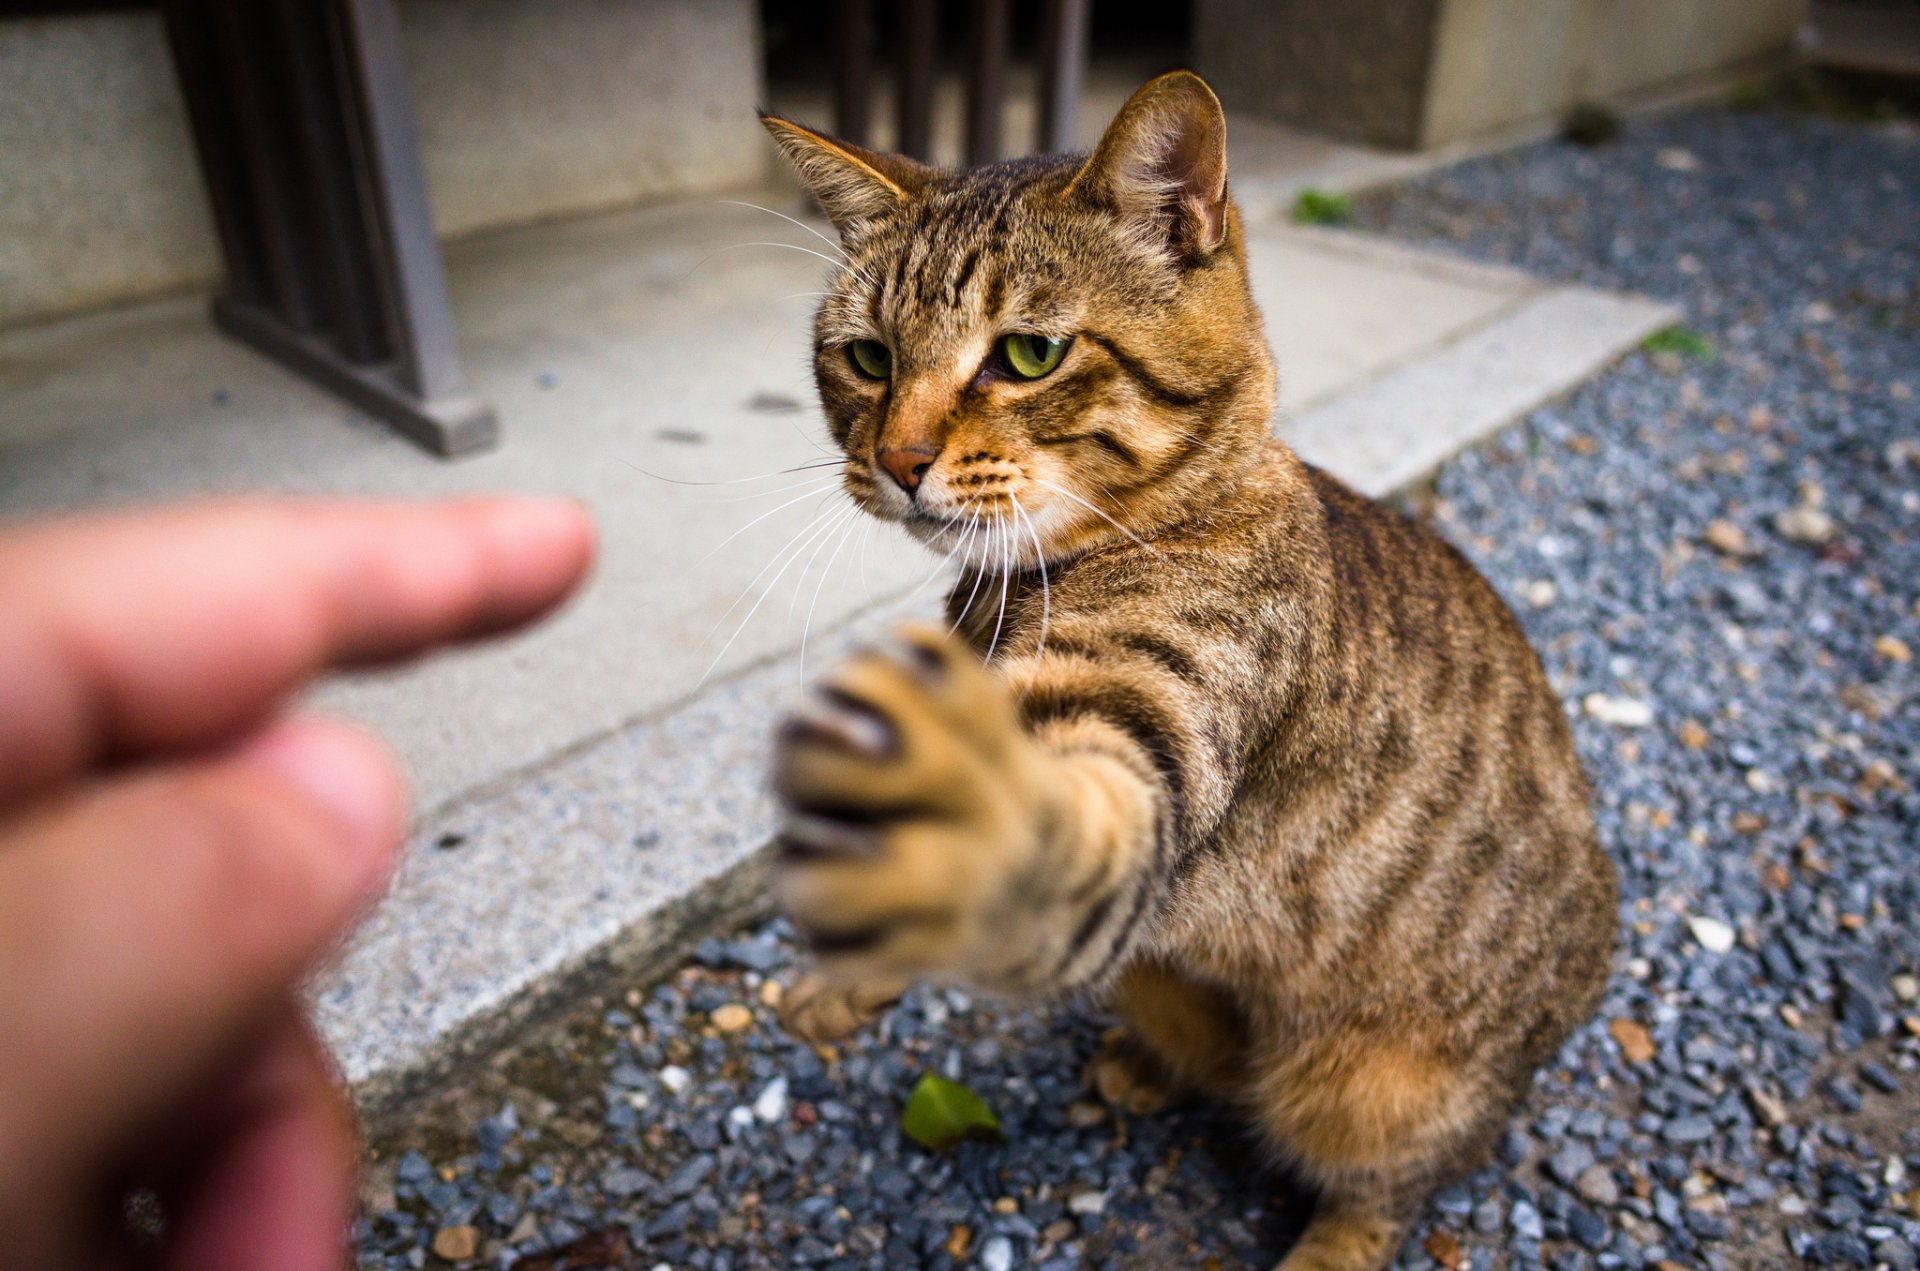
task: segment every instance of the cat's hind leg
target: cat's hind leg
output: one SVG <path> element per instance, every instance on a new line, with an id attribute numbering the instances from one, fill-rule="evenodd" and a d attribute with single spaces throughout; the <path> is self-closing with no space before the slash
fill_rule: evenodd
<path id="1" fill-rule="evenodd" d="M 1302 1178 L 1320 1190 L 1320 1204 L 1297 1245 L 1280 1264 L 1280 1271 L 1377 1271 L 1390 1263 L 1432 1187 L 1469 1169 L 1489 1149 L 1510 1101 L 1507 1090 L 1482 1071 L 1450 1061 L 1413 1035 L 1392 1036 L 1376 1030 L 1339 1030 L 1257 1063 L 1246 1092 L 1256 1125 Z"/>
<path id="2" fill-rule="evenodd" d="M 1127 966 L 1110 992 L 1110 1001 L 1127 1025 L 1132 1045 L 1109 1045 L 1095 1063 L 1133 1063 L 1144 1085 L 1155 1079 L 1170 1092 L 1187 1091 L 1219 1097 L 1231 1096 L 1246 1067 L 1247 1034 L 1238 1012 L 1225 992 L 1196 980 L 1165 962 L 1146 957 Z M 1137 1050 L 1144 1050 L 1152 1062 L 1143 1064 Z"/>
<path id="3" fill-rule="evenodd" d="M 1304 1232 L 1274 1271 L 1378 1271 L 1390 1265 L 1410 1226 L 1410 1220 L 1397 1214 L 1383 1197 L 1323 1193 Z"/>

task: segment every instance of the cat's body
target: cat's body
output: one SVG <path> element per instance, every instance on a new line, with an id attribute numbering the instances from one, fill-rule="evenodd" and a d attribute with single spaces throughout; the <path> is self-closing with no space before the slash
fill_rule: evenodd
<path id="1" fill-rule="evenodd" d="M 1614 933 L 1615 875 L 1596 843 L 1563 710 L 1509 612 L 1463 557 L 1422 527 L 1354 493 L 1267 437 L 1274 374 L 1248 290 L 1236 213 L 1226 199 L 1219 106 L 1196 78 L 1175 74 L 1136 94 L 1094 156 L 945 175 L 770 122 L 841 230 L 851 263 L 819 317 L 819 382 L 854 496 L 970 562 L 948 603 L 960 644 L 928 629 L 849 665 L 782 738 L 776 781 L 792 812 L 779 884 L 785 905 L 818 940 L 833 978 L 797 997 L 796 1023 L 817 1034 L 856 1024 L 910 975 L 948 976 L 1019 994 L 1103 991 L 1171 1076 L 1239 1106 L 1278 1154 L 1323 1191 L 1319 1213 L 1285 1268 L 1359 1271 L 1384 1265 L 1428 1190 L 1484 1155 L 1535 1068 L 1598 1001 Z"/>

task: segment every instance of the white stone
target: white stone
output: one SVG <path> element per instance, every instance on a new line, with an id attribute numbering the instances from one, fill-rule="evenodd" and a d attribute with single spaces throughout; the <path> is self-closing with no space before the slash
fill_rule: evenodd
<path id="1" fill-rule="evenodd" d="M 1066 1205 L 1070 1212 L 1081 1215 L 1098 1215 L 1104 1212 L 1108 1199 L 1104 1192 L 1084 1191 L 1071 1196 Z"/>
<path id="2" fill-rule="evenodd" d="M 691 1074 L 686 1070 L 676 1065 L 667 1065 L 659 1071 L 658 1078 L 663 1088 L 672 1094 L 678 1094 L 685 1090 L 691 1082 Z"/>
<path id="3" fill-rule="evenodd" d="M 1730 925 L 1709 917 L 1696 915 L 1688 918 L 1690 929 L 1694 937 L 1702 947 L 1715 954 L 1723 954 L 1731 950 L 1735 942 L 1736 933 Z"/>
<path id="4" fill-rule="evenodd" d="M 763 1123 L 774 1124 L 786 1119 L 789 1103 L 787 1078 L 778 1076 L 768 1083 L 752 1104 L 752 1115 Z"/>
<path id="5" fill-rule="evenodd" d="M 1920 997 L 1920 978 L 1907 972 L 1893 975 L 1889 982 L 1895 997 L 1902 1002 L 1911 1002 Z"/>
<path id="6" fill-rule="evenodd" d="M 1643 728 L 1652 724 L 1654 717 L 1652 707 L 1647 703 L 1637 699 L 1611 696 L 1597 692 L 1586 695 L 1582 704 L 1586 714 L 1602 723 L 1625 728 Z"/>
<path id="7" fill-rule="evenodd" d="M 979 1265 L 982 1271 L 1011 1271 L 1013 1264 L 1013 1249 L 1010 1241 L 1007 1237 L 998 1235 L 987 1240 L 980 1250 Z"/>
<path id="8" fill-rule="evenodd" d="M 1544 609 L 1554 604 L 1557 599 L 1557 589 L 1553 581 L 1544 579 L 1530 582 L 1524 590 L 1524 597 L 1529 605 L 1536 609 Z"/>
<path id="9" fill-rule="evenodd" d="M 1836 536 L 1837 528 L 1831 516 L 1816 506 L 1802 503 L 1778 513 L 1774 519 L 1774 528 L 1782 537 L 1794 542 L 1812 545 L 1821 545 L 1829 542 Z"/>

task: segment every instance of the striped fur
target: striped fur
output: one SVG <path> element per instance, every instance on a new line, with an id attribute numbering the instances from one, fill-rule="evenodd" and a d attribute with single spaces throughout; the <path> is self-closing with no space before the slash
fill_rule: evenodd
<path id="1" fill-rule="evenodd" d="M 1595 838 L 1563 711 L 1510 613 L 1466 560 L 1432 533 L 1309 467 L 1268 435 L 1275 376 L 1249 290 L 1238 215 L 1225 193 L 1220 109 L 1199 79 L 1177 72 L 1140 90 L 1091 157 L 1029 160 L 954 175 L 858 150 L 778 120 L 768 122 L 841 229 L 847 258 L 817 319 L 817 378 L 854 498 L 964 563 L 944 629 L 918 628 L 843 667 L 780 736 L 774 782 L 791 813 L 776 885 L 785 907 L 820 944 L 824 974 L 793 995 L 792 1027 L 817 1038 L 856 1027 L 913 976 L 949 977 L 1020 995 L 1108 994 L 1165 1074 L 1239 1105 L 1276 1152 L 1322 1189 L 1320 1213 L 1283 1267 L 1351 1271 L 1385 1265 L 1427 1191 L 1480 1159 L 1531 1076 L 1599 998 L 1614 934 L 1616 879 Z M 994 340 L 1013 330 L 1073 340 L 1057 371 L 1029 383 L 993 371 Z M 931 457 L 914 494 L 882 470 L 875 455 L 893 446 Z M 854 339 L 880 339 L 893 353 L 889 378 L 862 377 L 846 354 Z"/>

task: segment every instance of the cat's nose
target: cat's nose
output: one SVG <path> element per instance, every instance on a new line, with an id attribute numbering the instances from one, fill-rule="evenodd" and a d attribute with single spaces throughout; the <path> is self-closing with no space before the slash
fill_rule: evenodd
<path id="1" fill-rule="evenodd" d="M 923 446 L 883 447 L 877 454 L 878 462 L 910 497 L 914 496 L 925 475 L 939 454 L 934 448 Z"/>

